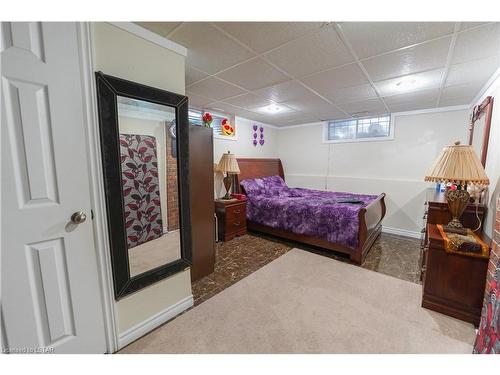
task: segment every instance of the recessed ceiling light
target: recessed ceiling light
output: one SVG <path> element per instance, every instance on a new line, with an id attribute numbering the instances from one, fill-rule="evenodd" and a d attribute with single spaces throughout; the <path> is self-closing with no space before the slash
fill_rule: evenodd
<path id="1" fill-rule="evenodd" d="M 280 112 L 282 109 L 283 108 L 275 104 L 272 104 L 268 106 L 267 105 L 266 109 L 268 112 L 275 113 Z"/>
<path id="2" fill-rule="evenodd" d="M 397 86 L 400 88 L 407 88 L 412 87 L 416 85 L 417 81 L 416 79 L 404 79 L 396 83 L 396 87 Z"/>

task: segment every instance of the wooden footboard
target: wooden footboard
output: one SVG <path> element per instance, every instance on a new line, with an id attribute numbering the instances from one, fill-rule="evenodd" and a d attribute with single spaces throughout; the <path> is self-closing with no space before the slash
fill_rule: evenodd
<path id="1" fill-rule="evenodd" d="M 368 206 L 360 210 L 358 214 L 359 222 L 359 231 L 358 246 L 350 255 L 350 259 L 357 264 L 361 264 L 364 260 L 374 242 L 380 234 L 382 229 L 382 220 L 384 217 L 386 212 L 385 197 L 385 193 L 382 193 Z"/>
<path id="2" fill-rule="evenodd" d="M 358 247 L 353 249 L 340 244 L 334 243 L 312 236 L 297 234 L 292 232 L 274 228 L 251 221 L 247 221 L 247 227 L 250 231 L 254 231 L 269 234 L 278 237 L 319 247 L 326 249 L 348 254 L 352 262 L 360 265 L 364 260 L 374 242 L 380 234 L 382 229 L 381 223 L 386 211 L 385 200 L 385 193 L 382 193 L 378 198 L 365 208 L 361 209 L 359 213 L 359 234 Z"/>

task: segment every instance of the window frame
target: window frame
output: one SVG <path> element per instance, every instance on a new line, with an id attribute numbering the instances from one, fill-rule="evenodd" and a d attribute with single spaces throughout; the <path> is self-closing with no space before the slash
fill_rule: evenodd
<path id="1" fill-rule="evenodd" d="M 235 131 L 233 136 L 227 136 L 213 131 L 213 137 L 219 139 L 234 141 L 238 141 L 238 129 L 236 125 L 236 116 L 231 114 L 218 111 L 206 110 L 193 107 L 189 107 L 189 111 L 197 111 L 201 113 L 202 117 L 204 113 L 208 112 L 213 116 L 228 118 L 228 119 L 234 127 Z M 214 130 L 214 129 L 211 125 L 211 129 Z M 194 126 L 198 126 L 200 125 L 196 125 Z"/>
<path id="2" fill-rule="evenodd" d="M 391 114 L 382 115 L 378 116 L 367 116 L 356 118 L 349 118 L 326 121 L 323 123 L 322 136 L 322 143 L 352 143 L 369 142 L 386 141 L 390 141 L 394 140 L 394 133 L 395 127 L 394 116 L 391 112 Z M 382 137 L 370 137 L 342 139 L 335 139 L 330 140 L 328 137 L 329 133 L 329 124 L 335 121 L 352 120 L 360 120 L 373 118 L 380 117 L 385 117 L 389 117 L 389 135 Z"/>

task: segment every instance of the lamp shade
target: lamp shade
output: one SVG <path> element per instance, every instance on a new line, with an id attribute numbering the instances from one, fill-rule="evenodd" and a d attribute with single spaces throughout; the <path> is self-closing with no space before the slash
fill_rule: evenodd
<path id="1" fill-rule="evenodd" d="M 425 181 L 447 183 L 451 183 L 461 185 L 471 184 L 478 185 L 489 185 L 489 180 L 480 161 L 471 145 L 460 145 L 460 142 L 455 142 L 454 145 L 444 147 L 441 153 L 435 162 L 430 171 L 425 177 Z"/>
<path id="2" fill-rule="evenodd" d="M 228 153 L 223 154 L 218 164 L 218 170 L 221 172 L 233 174 L 239 174 L 240 170 L 236 159 L 234 154 L 231 154 L 228 150 Z"/>

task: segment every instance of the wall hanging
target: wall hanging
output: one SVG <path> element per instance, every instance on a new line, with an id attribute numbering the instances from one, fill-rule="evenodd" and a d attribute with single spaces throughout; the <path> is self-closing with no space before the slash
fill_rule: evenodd
<path id="1" fill-rule="evenodd" d="M 127 244 L 129 249 L 162 236 L 163 232 L 159 187 L 156 138 L 151 136 L 120 133 L 120 145 L 122 180 L 122 191 L 124 203 L 124 210 Z"/>
<path id="2" fill-rule="evenodd" d="M 260 129 L 255 123 L 253 126 L 253 132 L 254 130 L 253 137 L 253 145 L 256 146 L 259 144 L 262 146 L 263 146 L 265 142 L 264 137 L 264 129 L 261 125 Z M 259 134 L 258 135 L 257 130 L 259 130 Z"/>

